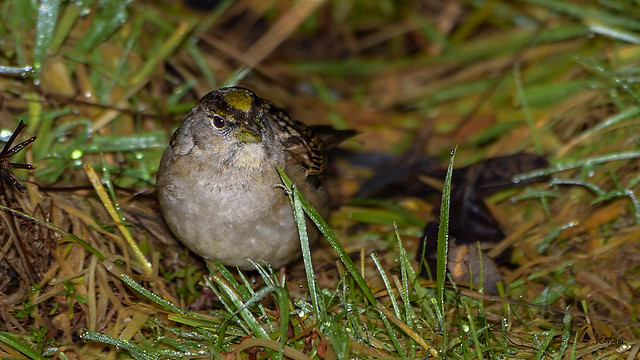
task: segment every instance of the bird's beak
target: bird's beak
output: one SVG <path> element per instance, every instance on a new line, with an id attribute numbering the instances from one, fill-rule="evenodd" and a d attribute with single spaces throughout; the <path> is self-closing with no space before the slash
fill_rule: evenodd
<path id="1" fill-rule="evenodd" d="M 237 134 L 237 138 L 242 142 L 247 143 L 261 143 L 262 141 L 261 129 L 261 125 L 258 119 L 253 119 L 245 122 L 240 128 Z"/>

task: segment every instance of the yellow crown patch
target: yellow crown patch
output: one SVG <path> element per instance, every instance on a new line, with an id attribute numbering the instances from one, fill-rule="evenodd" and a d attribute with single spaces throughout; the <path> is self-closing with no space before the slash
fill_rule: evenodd
<path id="1" fill-rule="evenodd" d="M 229 105 L 234 108 L 242 111 L 247 113 L 251 109 L 253 97 L 249 92 L 245 91 L 232 91 L 221 94 Z"/>

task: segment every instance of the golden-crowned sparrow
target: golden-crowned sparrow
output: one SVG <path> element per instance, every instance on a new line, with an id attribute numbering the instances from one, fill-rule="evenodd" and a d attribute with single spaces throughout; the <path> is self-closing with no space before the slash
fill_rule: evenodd
<path id="1" fill-rule="evenodd" d="M 194 252 L 207 259 L 243 269 L 252 269 L 253 265 L 246 259 L 279 267 L 298 258 L 301 252 L 298 233 L 288 198 L 283 189 L 277 167 L 284 171 L 307 199 L 324 218 L 328 215 L 329 207 L 328 193 L 320 178 L 325 165 L 325 153 L 328 147 L 352 135 L 352 131 L 331 131 L 326 127 L 310 127 L 292 119 L 281 109 L 246 89 L 239 87 L 228 87 L 210 92 L 200 99 L 174 134 L 162 158 L 157 176 L 158 197 L 163 215 L 172 232 Z M 312 243 L 320 236 L 315 226 L 308 226 L 309 239 Z"/>

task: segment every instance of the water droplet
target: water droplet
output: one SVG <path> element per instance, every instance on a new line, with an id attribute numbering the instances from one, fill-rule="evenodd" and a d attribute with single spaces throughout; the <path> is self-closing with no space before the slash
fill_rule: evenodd
<path id="1" fill-rule="evenodd" d="M 81 158 L 83 154 L 83 151 L 79 149 L 76 149 L 72 151 L 70 157 L 72 158 L 70 159 L 76 160 Z"/>
<path id="2" fill-rule="evenodd" d="M 462 327 L 462 328 L 465 333 L 469 332 L 470 328 L 469 329 L 469 325 L 465 324 Z"/>
<path id="3" fill-rule="evenodd" d="M 7 142 L 10 138 L 12 134 L 12 131 L 7 129 L 4 129 L 0 130 L 0 141 Z"/>
<path id="4" fill-rule="evenodd" d="M 22 72 L 20 73 L 20 77 L 22 78 L 26 78 L 35 73 L 35 69 L 33 67 L 29 66 L 25 67 L 24 67 Z M 36 79 L 34 82 L 37 85 L 39 85 L 40 81 Z"/>
<path id="5" fill-rule="evenodd" d="M 620 353 L 627 351 L 631 348 L 631 345 L 629 344 L 624 343 L 617 348 L 616 347 L 616 351 Z"/>
<path id="6" fill-rule="evenodd" d="M 84 7 L 79 11 L 79 15 L 82 16 L 86 16 L 90 14 L 91 13 L 91 9 L 88 7 Z M 84 1 L 77 1 L 78 6 L 82 6 L 83 2 Z"/>
<path id="7" fill-rule="evenodd" d="M 135 158 L 139 160 L 141 160 L 144 156 L 145 155 L 141 152 L 136 152 L 135 154 Z"/>

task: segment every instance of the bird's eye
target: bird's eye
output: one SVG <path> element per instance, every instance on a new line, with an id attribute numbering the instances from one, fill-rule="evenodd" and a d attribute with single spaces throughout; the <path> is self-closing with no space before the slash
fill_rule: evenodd
<path id="1" fill-rule="evenodd" d="M 224 127 L 225 125 L 225 120 L 221 117 L 216 115 L 215 117 L 214 115 L 212 122 L 215 127 L 219 129 Z"/>

